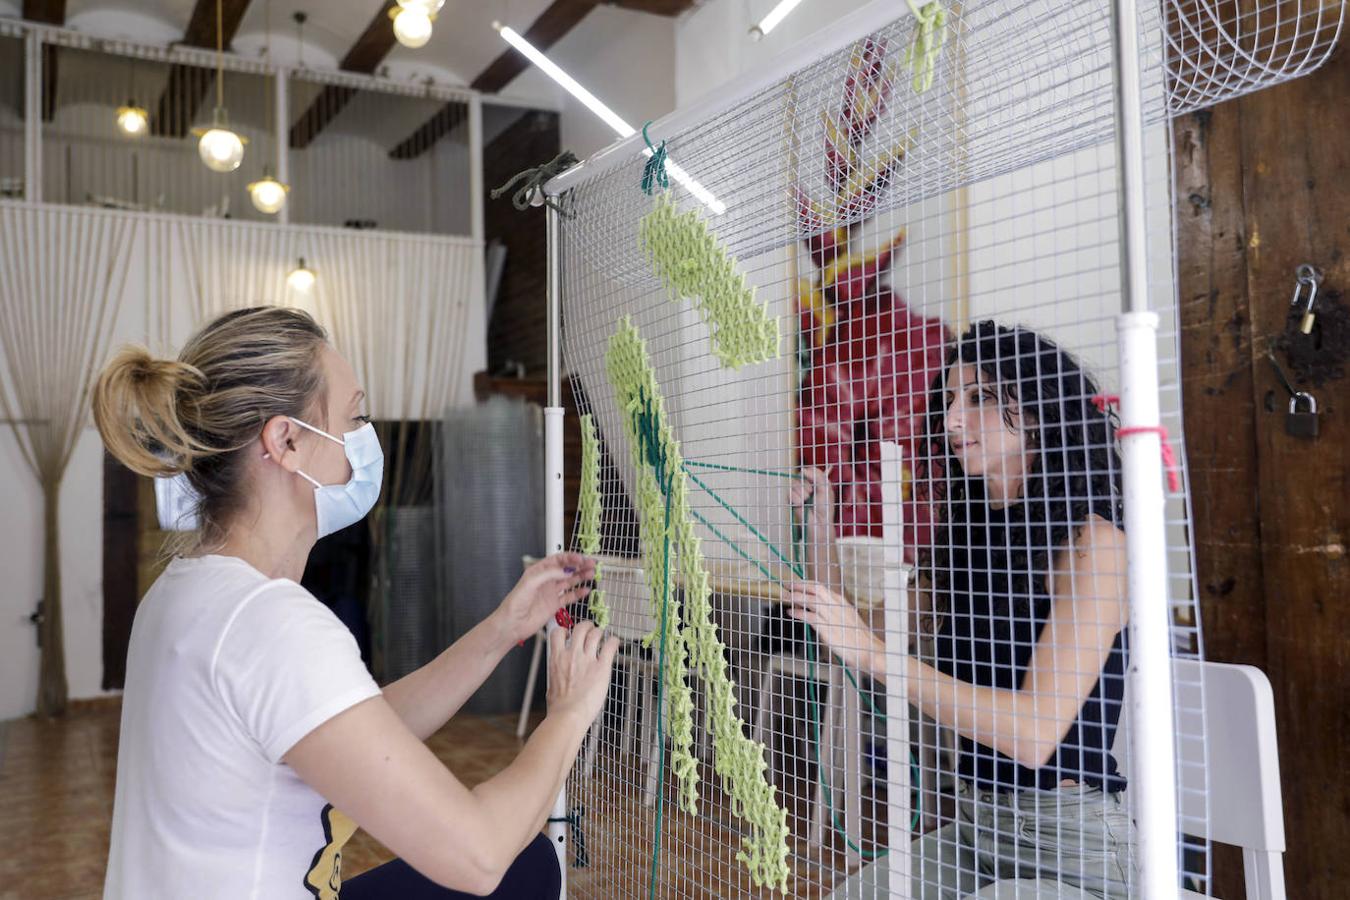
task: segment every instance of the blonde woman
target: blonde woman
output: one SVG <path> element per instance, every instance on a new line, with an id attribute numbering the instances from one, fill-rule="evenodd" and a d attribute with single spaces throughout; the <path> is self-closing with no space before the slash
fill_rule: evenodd
<path id="1" fill-rule="evenodd" d="M 450 719 L 516 642 L 535 633 L 563 605 L 584 597 L 594 563 L 579 555 L 559 554 L 532 566 L 495 612 L 430 664 L 381 690 L 363 667 L 354 639 L 335 616 L 297 583 L 316 539 L 363 518 L 378 498 L 384 459 L 352 369 L 309 316 L 291 309 L 255 308 L 222 315 L 190 340 L 176 360 L 155 359 L 140 349 L 123 349 L 101 374 L 93 394 L 96 423 L 109 451 L 132 470 L 147 476 L 185 475 L 198 499 L 196 544 L 173 560 L 139 605 L 130 643 L 105 898 L 341 898 L 556 897 L 560 878 L 554 850 L 539 832 L 605 696 L 617 644 L 587 624 L 553 634 L 549 649 L 548 715 L 508 768 L 473 789 L 465 788 L 422 742 Z M 340 849 L 359 825 L 401 858 L 342 884 Z"/>

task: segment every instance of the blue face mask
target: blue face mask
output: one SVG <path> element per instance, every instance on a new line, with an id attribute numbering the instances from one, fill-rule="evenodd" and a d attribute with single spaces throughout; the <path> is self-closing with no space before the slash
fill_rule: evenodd
<path id="1" fill-rule="evenodd" d="M 289 417 L 298 425 L 343 446 L 353 473 L 348 482 L 338 485 L 323 485 L 303 471 L 296 472 L 314 486 L 317 532 L 320 538 L 353 524 L 366 516 L 378 500 L 382 482 L 384 457 L 375 430 L 369 422 L 353 432 L 348 432 L 340 439 L 297 419 Z M 186 473 L 171 477 L 155 479 L 155 486 L 158 517 L 161 529 L 171 531 L 191 531 L 200 527 L 199 497 L 188 481 Z"/>
<path id="2" fill-rule="evenodd" d="M 295 472 L 315 487 L 317 536 L 321 538 L 358 522 L 368 514 L 378 500 L 382 483 L 384 459 L 378 436 L 370 422 L 338 438 L 291 416 L 290 419 L 298 425 L 343 446 L 345 454 L 352 469 L 352 476 L 345 484 L 324 485 L 301 470 Z"/>

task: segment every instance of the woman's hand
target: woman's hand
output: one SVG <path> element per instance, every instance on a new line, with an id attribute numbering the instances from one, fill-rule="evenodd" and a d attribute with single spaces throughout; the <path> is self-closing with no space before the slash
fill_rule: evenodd
<path id="1" fill-rule="evenodd" d="M 569 632 L 562 628 L 554 629 L 549 636 L 547 708 L 550 715 L 558 714 L 575 716 L 583 728 L 588 728 L 603 708 L 612 671 L 612 664 L 620 642 L 616 637 L 608 637 L 590 621 L 583 621 Z"/>
<path id="2" fill-rule="evenodd" d="M 834 538 L 833 520 L 834 502 L 832 487 L 829 478 L 832 467 L 824 469 L 806 468 L 801 471 L 802 478 L 795 480 L 789 492 L 789 499 L 796 520 L 807 525 L 809 530 L 807 540 L 822 543 Z"/>
<path id="3" fill-rule="evenodd" d="M 558 609 L 585 598 L 591 591 L 584 583 L 594 578 L 595 562 L 579 553 L 558 553 L 539 561 L 527 568 L 518 582 L 493 614 L 503 638 L 513 644 L 533 636 L 555 615 Z"/>
<path id="4" fill-rule="evenodd" d="M 785 598 L 789 615 L 811 626 L 830 650 L 848 666 L 860 669 L 876 677 L 884 677 L 885 648 L 859 614 L 855 607 L 843 597 L 815 582 L 792 583 Z"/>

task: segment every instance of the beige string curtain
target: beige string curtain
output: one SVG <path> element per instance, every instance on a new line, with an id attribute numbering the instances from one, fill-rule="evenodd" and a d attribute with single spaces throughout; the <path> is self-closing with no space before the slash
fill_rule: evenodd
<path id="1" fill-rule="evenodd" d="M 374 669 L 384 673 L 383 640 L 391 584 L 390 558 L 394 524 L 388 509 L 425 503 L 432 495 L 438 426 L 450 408 L 464 397 L 473 346 L 483 346 L 481 315 L 474 329 L 474 310 L 482 308 L 482 250 L 475 242 L 405 236 L 366 239 L 354 247 L 342 235 L 326 233 L 315 236 L 310 255 L 319 274 L 317 308 L 338 349 L 350 360 L 367 394 L 368 413 L 378 421 L 386 459 L 385 482 L 378 504 L 369 517 L 374 582 L 369 611 Z"/>
<path id="2" fill-rule="evenodd" d="M 69 208 L 0 204 L 0 349 L 4 352 L 0 373 L 0 409 L 11 426 L 24 461 L 42 487 L 44 513 L 43 616 L 38 624 L 41 647 L 37 713 L 43 717 L 61 714 L 68 703 L 62 619 L 59 501 L 61 482 L 77 440 L 88 419 L 90 386 L 105 358 L 122 303 L 137 236 L 137 221 L 121 216 Z"/>
<path id="3" fill-rule="evenodd" d="M 147 277 L 156 294 L 147 313 L 152 340 L 179 340 L 217 316 L 234 309 L 265 304 L 290 305 L 308 310 L 328 331 L 336 348 L 350 361 L 367 396 L 367 412 L 378 424 L 386 458 L 385 481 L 378 505 L 369 517 L 374 581 L 369 612 L 375 668 L 379 673 L 383 602 L 388 588 L 389 508 L 424 502 L 432 492 L 435 431 L 448 410 L 468 397 L 470 370 L 481 365 L 483 342 L 483 269 L 481 245 L 468 238 L 168 219 L 154 221 L 146 244 L 160 249 Z M 287 287 L 286 277 L 302 257 L 318 278 L 310 295 L 301 295 Z M 187 296 L 187 321 L 174 321 L 176 298 Z"/>

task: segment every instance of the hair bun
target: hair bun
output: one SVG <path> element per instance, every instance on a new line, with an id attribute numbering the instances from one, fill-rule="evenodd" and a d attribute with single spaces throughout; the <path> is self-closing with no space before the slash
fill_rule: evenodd
<path id="1" fill-rule="evenodd" d="M 183 394 L 197 394 L 204 382 L 202 372 L 181 361 L 155 358 L 143 347 L 128 346 L 119 351 L 104 369 L 94 387 L 93 410 L 97 427 L 109 451 L 128 468 L 146 476 L 171 476 L 190 469 L 194 458 L 210 450 L 192 437 L 181 416 Z"/>

